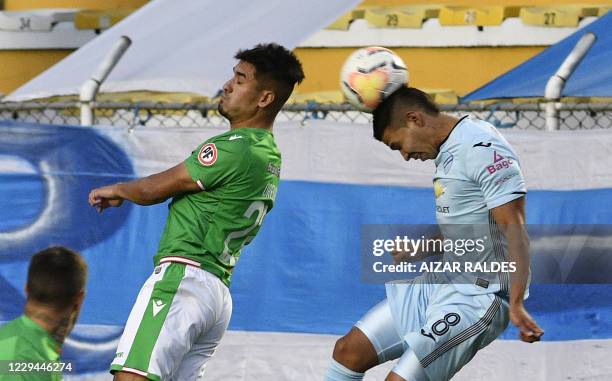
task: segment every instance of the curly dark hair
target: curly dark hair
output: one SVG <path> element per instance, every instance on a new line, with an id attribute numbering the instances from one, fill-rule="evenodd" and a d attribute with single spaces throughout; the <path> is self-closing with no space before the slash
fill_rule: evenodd
<path id="1" fill-rule="evenodd" d="M 255 77 L 260 87 L 267 86 L 271 86 L 277 95 L 275 103 L 279 111 L 291 94 L 295 85 L 301 83 L 305 77 L 301 64 L 295 54 L 284 47 L 275 43 L 257 44 L 254 48 L 246 50 L 241 50 L 236 53 L 235 58 L 252 64 L 256 68 Z"/>

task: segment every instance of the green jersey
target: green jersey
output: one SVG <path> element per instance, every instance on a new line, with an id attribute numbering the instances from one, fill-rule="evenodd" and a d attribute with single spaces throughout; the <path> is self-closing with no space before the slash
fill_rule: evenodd
<path id="1" fill-rule="evenodd" d="M 166 224 L 155 259 L 156 266 L 163 259 L 168 260 L 177 259 L 186 263 L 194 262 L 204 269 L 219 277 L 229 287 L 232 270 L 238 260 L 242 248 L 253 240 L 259 230 L 265 216 L 273 207 L 279 181 L 281 157 L 271 132 L 258 128 L 241 128 L 232 130 L 209 139 L 198 147 L 185 162 L 190 175 L 204 191 L 176 196 L 169 205 L 169 213 Z"/>
<path id="2" fill-rule="evenodd" d="M 61 373 L 44 372 L 40 373 L 25 372 L 21 372 L 13 374 L 8 371 L 10 366 L 6 360 L 10 360 L 14 368 L 18 369 L 18 362 L 46 363 L 59 361 L 60 345 L 50 335 L 46 330 L 26 316 L 23 315 L 18 318 L 7 323 L 0 328 L 0 361 L 2 361 L 2 373 L 0 373 L 0 381 L 58 381 L 62 379 Z"/>

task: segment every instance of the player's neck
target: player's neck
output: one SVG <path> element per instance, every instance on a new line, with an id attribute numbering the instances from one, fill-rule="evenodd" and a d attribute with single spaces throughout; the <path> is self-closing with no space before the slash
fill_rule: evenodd
<path id="1" fill-rule="evenodd" d="M 72 308 L 68 308 L 59 311 L 49 306 L 42 305 L 32 301 L 28 301 L 25 307 L 25 315 L 48 332 L 61 346 L 74 324 L 75 318 L 75 313 Z"/>
<path id="2" fill-rule="evenodd" d="M 273 124 L 264 125 L 260 125 L 249 123 L 235 123 L 237 124 L 232 123 L 231 125 L 230 123 L 230 130 L 241 128 L 247 128 L 245 127 L 252 128 L 257 128 L 264 129 L 270 131 L 272 131 Z"/>
<path id="3" fill-rule="evenodd" d="M 257 115 L 246 119 L 230 121 L 230 129 L 235 129 L 247 127 L 252 128 L 259 128 L 267 130 L 272 131 L 274 119 L 270 119 L 270 118 L 264 115 Z"/>
<path id="4" fill-rule="evenodd" d="M 436 138 L 437 139 L 436 144 L 438 147 L 444 142 L 448 139 L 448 137 L 456 125 L 459 119 L 450 115 L 441 113 L 435 120 L 435 130 L 438 132 Z"/>

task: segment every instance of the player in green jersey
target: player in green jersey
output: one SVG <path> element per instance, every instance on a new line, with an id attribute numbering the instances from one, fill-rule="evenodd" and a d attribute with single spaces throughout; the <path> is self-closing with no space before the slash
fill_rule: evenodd
<path id="1" fill-rule="evenodd" d="M 73 328 L 79 314 L 84 297 L 87 274 L 87 266 L 81 255 L 62 247 L 52 247 L 35 254 L 32 258 L 29 266 L 26 287 L 27 300 L 24 314 L 0 327 L 0 381 L 56 381 L 62 379 L 61 372 L 62 368 L 68 372 L 73 367 L 59 362 L 61 349 L 64 340 Z"/>
<path id="2" fill-rule="evenodd" d="M 232 271 L 240 255 L 241 249 L 255 237 L 267 212 L 273 207 L 280 175 L 281 157 L 271 132 L 275 118 L 291 94 L 296 83 L 300 83 L 304 77 L 300 62 L 293 53 L 276 44 L 261 44 L 249 50 L 239 51 L 235 57 L 239 61 L 233 70 L 234 76 L 224 84 L 218 111 L 230 121 L 230 131 L 204 141 L 185 161 L 166 171 L 126 183 L 119 183 L 92 190 L 88 202 L 101 212 L 108 207 L 119 207 L 125 199 L 141 205 L 157 204 L 172 197 L 167 222 L 154 260 L 156 268 L 141 290 L 127 322 L 111 367 L 116 380 L 194 380 L 203 372 L 207 361 L 213 354 L 227 327 L 231 313 L 231 297 L 228 290 Z"/>

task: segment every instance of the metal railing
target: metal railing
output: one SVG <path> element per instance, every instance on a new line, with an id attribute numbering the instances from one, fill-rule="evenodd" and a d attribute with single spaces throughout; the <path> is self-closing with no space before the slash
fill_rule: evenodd
<path id="1" fill-rule="evenodd" d="M 116 102 L 97 102 L 93 104 L 96 125 L 103 125 L 133 127 L 145 126 L 166 127 L 200 127 L 225 125 L 229 123 L 218 113 L 216 104 L 208 103 Z M 500 128 L 533 129 L 544 130 L 546 126 L 545 103 L 500 103 L 485 105 L 462 104 L 441 106 L 443 111 L 455 115 L 471 114 Z M 38 123 L 79 125 L 79 101 L 47 103 L 34 102 L 12 103 L 0 103 L 0 120 L 12 120 Z M 348 104 L 334 104 L 306 103 L 286 105 L 278 116 L 276 121 L 296 121 L 303 123 L 313 120 L 319 120 L 363 124 L 371 123 L 371 115 L 357 111 Z M 558 103 L 560 129 L 568 130 L 587 129 L 603 129 L 612 128 L 612 103 Z"/>

